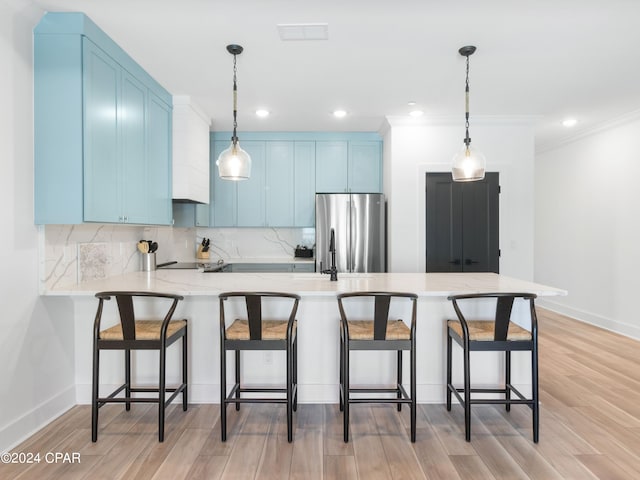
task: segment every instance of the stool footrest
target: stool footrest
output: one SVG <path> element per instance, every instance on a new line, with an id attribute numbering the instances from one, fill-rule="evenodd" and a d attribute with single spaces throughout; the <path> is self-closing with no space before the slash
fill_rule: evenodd
<path id="1" fill-rule="evenodd" d="M 242 387 L 238 384 L 235 384 L 229 393 L 225 400 L 225 403 L 287 403 L 287 398 L 235 398 L 236 393 L 278 393 L 285 394 L 287 393 L 287 389 L 283 387 Z M 297 390 L 297 384 L 293 386 L 292 396 L 295 397 Z"/>
<path id="2" fill-rule="evenodd" d="M 97 399 L 98 409 L 108 403 L 159 403 L 159 397 L 121 397 L 115 398 L 115 396 L 125 390 L 127 384 L 123 384 L 106 397 L 100 397 Z M 186 384 L 182 384 L 177 387 L 165 388 L 165 393 L 173 393 L 169 398 L 165 400 L 165 406 L 169 405 L 174 400 L 176 396 L 183 392 L 187 386 Z M 129 389 L 131 393 L 139 393 L 143 392 L 148 393 L 159 393 L 159 388 L 155 387 L 140 387 Z"/>
<path id="3" fill-rule="evenodd" d="M 534 400 L 530 398 L 526 398 L 523 394 L 512 385 L 508 384 L 505 388 L 471 388 L 469 393 L 497 393 L 506 394 L 508 392 L 512 392 L 518 396 L 518 399 L 475 399 L 469 398 L 469 404 L 504 404 L 511 405 L 524 404 L 530 406 L 534 404 Z M 457 398 L 461 404 L 466 403 L 464 399 L 459 393 L 464 392 L 464 388 L 459 388 L 455 387 L 451 384 L 448 384 L 448 388 Z"/>
<path id="4" fill-rule="evenodd" d="M 349 396 L 344 395 L 349 403 L 395 403 L 393 404 L 402 403 L 410 404 L 414 403 L 402 385 L 398 385 L 396 388 L 372 387 L 353 387 L 348 389 Z M 351 398 L 350 394 L 358 394 L 360 393 L 380 393 L 401 394 L 401 398 L 384 398 L 378 397 L 356 398 Z M 339 387 L 342 391 L 342 386 Z"/>

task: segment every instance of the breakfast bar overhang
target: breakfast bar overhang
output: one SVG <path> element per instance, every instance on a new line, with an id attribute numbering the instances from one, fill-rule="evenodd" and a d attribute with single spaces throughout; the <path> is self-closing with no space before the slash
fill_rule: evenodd
<path id="1" fill-rule="evenodd" d="M 73 357 L 76 385 L 76 403 L 90 404 L 92 327 L 97 304 L 94 294 L 100 291 L 126 290 L 176 293 L 185 296 L 174 317 L 189 319 L 189 401 L 195 403 L 219 403 L 219 293 L 231 291 L 274 291 L 299 294 L 302 298 L 297 315 L 298 322 L 299 402 L 304 403 L 338 403 L 339 316 L 335 294 L 359 291 L 379 291 L 412 292 L 418 294 L 417 343 L 417 398 L 419 403 L 443 403 L 445 391 L 445 320 L 456 317 L 447 296 L 454 294 L 501 292 L 532 292 L 541 297 L 567 294 L 564 290 L 492 273 L 369 273 L 339 274 L 338 281 L 330 282 L 328 275 L 305 273 L 206 273 L 190 270 L 158 270 L 150 272 L 134 272 L 43 292 L 46 307 L 63 322 L 73 322 Z M 352 383 L 363 385 L 391 383 L 395 373 L 393 359 L 358 351 L 351 361 Z M 242 365 L 251 365 L 251 370 L 243 371 L 243 380 L 248 386 L 284 383 L 285 358 L 273 353 L 257 351 L 244 354 L 257 356 Z M 474 380 L 483 385 L 500 384 L 503 358 L 493 352 L 476 352 L 471 358 Z M 133 382 L 143 385 L 157 382 L 157 357 L 150 352 L 133 352 L 137 375 Z M 530 359 L 524 352 L 515 352 L 511 382 L 526 393 L 530 386 Z M 105 389 L 122 382 L 124 360 L 114 352 L 106 352 L 115 356 L 104 364 L 100 379 Z M 175 371 L 167 369 L 167 385 L 179 379 L 178 364 L 179 348 L 169 349 L 169 365 L 175 366 Z M 524 322 L 526 306 L 515 304 L 513 320 L 517 323 Z M 461 379 L 461 355 L 454 355 L 454 382 Z M 491 314 L 491 304 L 479 304 L 474 314 L 480 316 Z M 105 320 L 117 322 L 115 305 L 108 312 L 105 306 Z M 391 310 L 391 315 L 409 322 L 409 312 Z M 362 319 L 369 314 L 361 311 Z"/>

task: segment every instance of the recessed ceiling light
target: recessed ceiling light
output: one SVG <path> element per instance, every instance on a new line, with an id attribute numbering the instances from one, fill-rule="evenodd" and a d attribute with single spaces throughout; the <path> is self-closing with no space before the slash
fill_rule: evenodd
<path id="1" fill-rule="evenodd" d="M 416 102 L 414 101 L 409 101 L 408 104 L 408 106 L 415 106 L 416 104 Z"/>
<path id="2" fill-rule="evenodd" d="M 263 118 L 266 117 L 270 115 L 270 113 L 268 110 L 264 109 L 259 109 L 255 111 L 256 116 Z"/>
<path id="3" fill-rule="evenodd" d="M 575 126 L 577 123 L 577 119 L 573 118 L 566 118 L 562 123 L 562 125 L 569 128 Z"/>
<path id="4" fill-rule="evenodd" d="M 421 110 L 414 110 L 410 112 L 409 111 L 409 115 L 413 117 L 420 117 L 424 115 L 424 112 Z"/>
<path id="5" fill-rule="evenodd" d="M 346 116 L 347 114 L 348 113 L 344 110 L 336 110 L 332 112 L 333 114 L 336 118 L 342 118 Z"/>

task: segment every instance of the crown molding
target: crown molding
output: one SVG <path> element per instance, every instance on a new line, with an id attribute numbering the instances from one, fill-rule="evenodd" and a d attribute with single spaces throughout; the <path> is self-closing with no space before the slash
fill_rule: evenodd
<path id="1" fill-rule="evenodd" d="M 591 136 L 640 119 L 640 108 L 599 123 L 590 127 L 576 131 L 557 140 L 543 143 L 536 147 L 536 154 L 548 152 Z"/>
<path id="2" fill-rule="evenodd" d="M 404 116 L 386 116 L 385 118 L 388 125 L 392 128 L 396 127 L 419 126 L 443 126 L 464 125 L 464 118 L 460 115 L 433 115 L 415 118 Z M 542 117 L 538 115 L 474 115 L 472 119 L 472 126 L 485 125 L 490 125 L 511 126 L 515 125 L 524 126 L 534 126 Z"/>

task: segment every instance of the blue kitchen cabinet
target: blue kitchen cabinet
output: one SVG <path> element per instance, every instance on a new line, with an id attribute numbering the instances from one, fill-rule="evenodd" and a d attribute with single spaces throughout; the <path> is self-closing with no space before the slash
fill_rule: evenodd
<path id="1" fill-rule="evenodd" d="M 348 191 L 354 193 L 377 193 L 382 192 L 381 177 L 382 179 L 381 143 L 376 141 L 349 141 L 349 148 L 348 173 Z"/>
<path id="2" fill-rule="evenodd" d="M 120 182 L 122 165 L 120 161 L 118 111 L 122 86 L 122 69 L 114 60 L 85 37 L 82 41 L 83 56 L 84 118 L 84 208 L 83 221 L 110 222 L 123 220 L 121 205 L 122 190 Z"/>
<path id="3" fill-rule="evenodd" d="M 120 187 L 121 195 L 119 204 L 120 214 L 116 219 L 91 219 L 92 221 L 137 223 L 154 223 L 147 217 L 151 199 L 149 193 L 151 168 L 147 168 L 146 142 L 145 133 L 146 126 L 145 115 L 147 109 L 148 97 L 146 88 L 126 71 L 122 71 L 122 88 L 118 116 L 120 127 L 120 137 L 121 151 L 119 156 L 120 168 L 115 169 L 120 173 L 115 180 L 116 186 Z M 89 219 L 85 208 L 85 222 Z"/>
<path id="4" fill-rule="evenodd" d="M 316 155 L 315 142 L 311 141 L 296 141 L 294 144 L 294 157 L 295 161 L 294 168 L 294 221 L 293 225 L 296 227 L 315 227 L 315 221 L 316 163 Z"/>
<path id="5" fill-rule="evenodd" d="M 342 193 L 348 191 L 348 154 L 349 150 L 347 141 L 317 141 L 316 146 L 316 192 L 321 193 Z"/>
<path id="6" fill-rule="evenodd" d="M 195 207 L 195 226 L 200 227 L 207 227 L 211 226 L 211 218 L 210 220 L 211 212 L 211 206 L 208 204 L 196 204 Z"/>
<path id="7" fill-rule="evenodd" d="M 237 273 L 274 273 L 291 272 L 294 266 L 290 263 L 234 263 L 230 265 L 230 272 Z"/>
<path id="8" fill-rule="evenodd" d="M 315 272 L 315 263 L 313 262 L 305 262 L 303 263 L 295 263 L 294 262 L 292 271 L 295 273 L 310 273 Z"/>
<path id="9" fill-rule="evenodd" d="M 241 147 L 251 156 L 251 174 L 249 179 L 235 182 L 231 182 L 237 184 L 237 226 L 244 227 L 266 226 L 265 215 L 265 175 L 266 171 L 265 154 L 265 142 L 259 141 L 241 141 Z"/>
<path id="10" fill-rule="evenodd" d="M 171 224 L 172 210 L 172 108 L 153 92 L 149 91 L 148 96 L 147 121 L 147 137 L 145 169 L 142 173 L 142 178 L 146 180 L 146 202 L 147 210 L 146 215 L 147 221 L 143 223 L 160 224 Z"/>
<path id="11" fill-rule="evenodd" d="M 84 14 L 78 13 L 47 13 L 34 30 L 35 224 L 75 224 L 85 222 L 154 224 L 171 224 L 171 96 Z"/>
<path id="12" fill-rule="evenodd" d="M 381 142 L 376 141 L 344 140 L 346 141 L 316 142 L 316 193 L 378 193 L 382 191 L 381 178 L 382 167 Z"/>
<path id="13" fill-rule="evenodd" d="M 265 143 L 266 152 L 265 193 L 265 207 L 266 227 L 289 227 L 294 225 L 294 182 L 295 156 L 294 142 L 288 141 L 270 141 Z"/>
<path id="14" fill-rule="evenodd" d="M 222 151 L 229 147 L 230 142 L 226 140 L 223 141 L 216 141 L 212 143 L 211 156 L 210 179 L 211 177 L 210 190 L 210 226 L 215 227 L 233 227 L 237 226 L 237 181 L 224 180 L 219 177 L 216 162 L 218 157 Z"/>
<path id="15" fill-rule="evenodd" d="M 367 133 L 293 132 L 242 132 L 241 145 L 252 157 L 252 171 L 250 180 L 235 182 L 219 179 L 215 162 L 220 152 L 228 147 L 231 134 L 227 132 L 216 132 L 211 134 L 211 182 L 212 188 L 210 226 L 221 227 L 315 227 L 315 192 L 368 192 L 373 193 L 381 191 L 381 142 L 377 134 Z M 196 211 L 206 209 L 206 206 L 196 206 Z"/>

